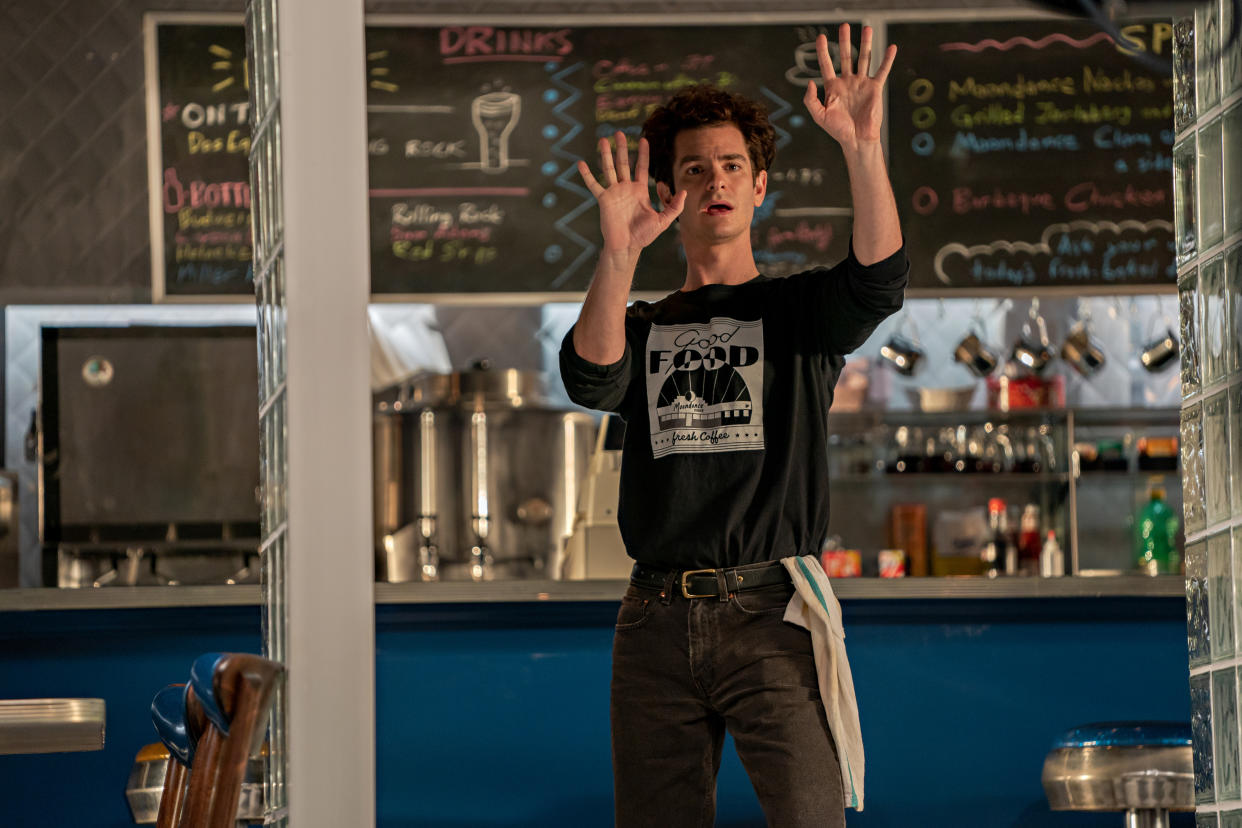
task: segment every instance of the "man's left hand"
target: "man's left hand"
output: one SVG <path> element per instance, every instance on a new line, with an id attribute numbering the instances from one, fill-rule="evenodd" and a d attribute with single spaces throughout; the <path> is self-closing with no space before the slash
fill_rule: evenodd
<path id="1" fill-rule="evenodd" d="M 812 119 L 841 145 L 846 152 L 860 149 L 866 144 L 879 142 L 883 117 L 883 88 L 894 62 L 897 49 L 896 45 L 888 45 L 881 64 L 874 76 L 870 75 L 873 31 L 868 25 L 863 28 L 856 71 L 854 66 L 849 24 L 842 24 L 839 30 L 840 74 L 836 73 L 829 55 L 827 37 L 821 33 L 816 42 L 818 58 L 824 81 L 824 99 L 822 104 L 815 81 L 808 82 L 804 103 Z"/>

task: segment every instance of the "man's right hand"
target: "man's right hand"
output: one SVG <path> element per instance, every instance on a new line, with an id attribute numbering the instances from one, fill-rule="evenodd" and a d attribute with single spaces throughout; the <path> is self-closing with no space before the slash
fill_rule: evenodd
<path id="1" fill-rule="evenodd" d="M 687 193 L 681 190 L 659 213 L 653 208 L 649 190 L 649 146 L 645 138 L 639 139 L 637 164 L 632 178 L 629 165 L 627 139 L 619 130 L 614 139 L 616 146 L 615 162 L 609 140 L 602 137 L 599 146 L 603 184 L 598 181 L 584 161 L 578 161 L 578 170 L 587 188 L 599 202 L 604 254 L 635 256 L 660 235 L 682 213 Z"/>

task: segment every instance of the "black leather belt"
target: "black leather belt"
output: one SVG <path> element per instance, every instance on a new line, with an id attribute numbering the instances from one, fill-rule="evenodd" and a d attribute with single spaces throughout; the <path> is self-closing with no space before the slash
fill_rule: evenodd
<path id="1" fill-rule="evenodd" d="M 724 598 L 733 593 L 790 582 L 789 573 L 779 561 L 767 562 L 730 568 L 675 571 L 673 583 L 680 588 L 682 595 L 687 598 L 704 598 L 709 597 Z M 669 578 L 670 570 L 655 568 L 639 563 L 632 568 L 631 584 L 663 590 Z"/>

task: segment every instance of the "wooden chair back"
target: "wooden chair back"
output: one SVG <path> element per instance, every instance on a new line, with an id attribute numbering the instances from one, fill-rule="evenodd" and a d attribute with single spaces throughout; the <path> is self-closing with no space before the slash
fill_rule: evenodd
<path id="1" fill-rule="evenodd" d="M 249 757 L 260 749 L 274 694 L 284 674 L 283 665 L 246 653 L 214 653 L 201 656 L 192 664 L 190 683 L 185 687 L 170 686 L 159 693 L 151 706 L 157 730 L 171 753 L 156 828 L 231 828 L 235 825 L 239 799 Z"/>

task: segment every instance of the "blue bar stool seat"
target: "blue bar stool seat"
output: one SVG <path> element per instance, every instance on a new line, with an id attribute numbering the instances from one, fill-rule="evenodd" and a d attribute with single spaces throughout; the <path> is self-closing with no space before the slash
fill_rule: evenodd
<path id="1" fill-rule="evenodd" d="M 190 730 L 187 713 L 187 706 L 191 692 L 189 686 L 182 684 L 172 684 L 159 691 L 152 702 L 151 709 L 153 723 L 161 741 L 168 752 L 165 767 L 163 787 L 167 793 L 161 797 L 160 810 L 155 821 L 159 828 L 174 828 L 179 824 L 184 803 L 189 769 L 193 762 L 198 735 Z"/>
<path id="2" fill-rule="evenodd" d="M 174 684 L 166 687 L 154 697 L 151 707 L 152 719 L 159 738 L 175 759 L 188 768 L 192 764 L 195 740 L 191 738 L 186 722 L 186 684 Z"/>
<path id="3" fill-rule="evenodd" d="M 1046 757 L 1042 774 L 1042 782 L 1051 810 L 1096 811 L 1125 811 L 1125 828 L 1168 828 L 1170 811 L 1194 811 L 1194 788 L 1191 732 L 1189 723 L 1126 721 L 1087 724 L 1071 729 L 1059 737 Z"/>

